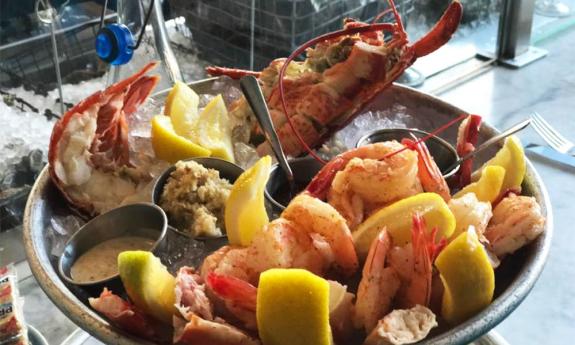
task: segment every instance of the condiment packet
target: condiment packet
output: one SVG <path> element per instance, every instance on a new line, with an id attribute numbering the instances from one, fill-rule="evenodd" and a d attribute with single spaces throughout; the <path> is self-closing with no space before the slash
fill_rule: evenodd
<path id="1" fill-rule="evenodd" d="M 16 283 L 17 281 L 15 267 L 11 264 L 0 268 L 0 345 L 13 345 L 28 344 L 27 333 L 27 329 L 23 320 L 23 298 L 20 299 Z"/>

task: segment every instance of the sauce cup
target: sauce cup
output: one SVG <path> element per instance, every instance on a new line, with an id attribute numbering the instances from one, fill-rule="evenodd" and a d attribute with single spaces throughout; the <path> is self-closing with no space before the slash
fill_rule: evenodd
<path id="1" fill-rule="evenodd" d="M 458 166 L 447 171 L 459 158 L 454 147 L 442 138 L 433 135 L 427 140 L 425 142 L 431 155 L 442 173 L 444 178 L 447 178 L 451 176 L 458 170 Z M 411 128 L 392 128 L 388 129 L 381 129 L 375 130 L 361 137 L 355 146 L 358 147 L 374 143 L 394 140 L 399 141 L 404 138 L 412 139 L 411 133 L 418 138 L 422 138 L 430 134 L 430 133 L 417 129 Z"/>
<path id="2" fill-rule="evenodd" d="M 271 207 L 272 215 L 281 213 L 285 208 L 289 202 L 295 195 L 303 190 L 324 165 L 309 155 L 301 158 L 288 159 L 288 163 L 294 175 L 294 181 L 297 191 L 290 191 L 290 186 L 284 172 L 277 163 L 272 166 L 269 179 L 266 185 L 265 192 L 265 197 Z"/>
<path id="3" fill-rule="evenodd" d="M 235 164 L 222 159 L 210 157 L 200 157 L 198 158 L 192 158 L 184 161 L 194 161 L 209 169 L 214 169 L 218 171 L 221 178 L 228 180 L 232 185 L 236 180 L 244 171 L 242 168 Z M 165 185 L 171 174 L 177 168 L 174 164 L 161 174 L 154 186 L 152 195 L 153 203 L 159 207 L 161 198 Z M 177 232 L 186 237 L 202 241 L 215 241 L 214 246 L 222 245 L 227 241 L 222 242 L 222 238 L 228 239 L 225 235 L 215 237 L 199 236 L 195 237 L 174 227 L 172 229 Z"/>
<path id="4" fill-rule="evenodd" d="M 153 252 L 163 240 L 166 234 L 167 224 L 167 218 L 163 210 L 159 207 L 150 203 L 137 203 L 122 206 L 95 217 L 83 226 L 67 241 L 63 253 L 60 257 L 58 266 L 60 275 L 66 282 L 81 286 L 91 286 L 111 282 L 120 276 L 117 273 L 94 281 L 87 282 L 73 280 L 71 273 L 72 266 L 78 258 L 97 245 L 109 240 L 127 236 L 135 236 L 153 240 L 154 244 L 149 250 Z"/>

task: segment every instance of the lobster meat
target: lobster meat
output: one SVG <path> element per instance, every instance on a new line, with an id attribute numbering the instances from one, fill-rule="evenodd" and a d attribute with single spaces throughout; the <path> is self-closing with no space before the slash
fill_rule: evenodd
<path id="1" fill-rule="evenodd" d="M 146 76 L 145 74 L 156 66 L 156 61 L 147 65 L 140 71 L 132 76 L 113 85 L 102 91 L 98 91 L 66 112 L 54 126 L 51 136 L 48 155 L 50 178 L 73 207 L 92 216 L 117 206 L 127 197 L 135 194 L 142 182 L 148 182 L 151 178 L 145 169 L 139 169 L 130 163 L 127 116 L 135 112 L 140 105 L 145 101 L 159 81 L 159 76 Z"/>
<path id="2" fill-rule="evenodd" d="M 456 0 L 451 3 L 439 21 L 424 37 L 410 45 L 393 0 L 388 0 L 396 23 L 364 23 L 349 19 L 345 20 L 343 30 L 325 34 L 306 43 L 296 50 L 286 59 L 277 59 L 261 72 L 247 71 L 218 67 L 208 67 L 207 72 L 213 76 L 224 75 L 237 79 L 245 75 L 254 75 L 258 77 L 268 104 L 273 122 L 285 152 L 290 155 L 297 156 L 306 150 L 313 154 L 310 148 L 318 146 L 334 131 L 348 124 L 362 107 L 376 95 L 388 87 L 418 58 L 433 52 L 446 43 L 458 27 L 462 13 L 462 4 Z M 230 106 L 230 114 L 240 119 L 254 118 L 245 98 L 241 98 Z M 264 142 L 258 148 L 259 155 L 266 154 L 270 151 L 268 144 Z M 291 61 L 305 51 L 306 59 L 301 62 Z M 390 38 L 386 42 L 384 34 Z"/>

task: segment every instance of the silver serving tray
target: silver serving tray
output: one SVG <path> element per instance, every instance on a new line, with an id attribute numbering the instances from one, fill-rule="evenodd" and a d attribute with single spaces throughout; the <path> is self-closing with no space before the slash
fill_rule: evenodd
<path id="1" fill-rule="evenodd" d="M 50 255 L 51 245 L 50 241 L 44 233 L 53 214 L 67 214 L 72 212 L 67 206 L 65 201 L 51 181 L 46 167 L 39 176 L 32 189 L 26 206 L 23 223 L 25 248 L 31 269 L 43 290 L 58 307 L 76 324 L 106 344 L 136 345 L 152 343 L 127 334 L 112 326 L 87 305 L 87 297 L 99 292 L 82 290 L 66 284 L 58 275 L 56 267 L 57 259 Z M 437 329 L 420 344 L 467 344 L 487 333 L 503 320 L 520 304 L 530 291 L 541 273 L 550 248 L 553 224 L 550 200 L 544 184 L 531 163 L 527 160 L 527 172 L 523 187 L 525 194 L 534 196 L 541 206 L 543 214 L 547 219 L 545 232 L 536 240 L 503 261 L 496 273 L 496 287 L 494 301 L 484 310 L 465 322 L 453 328 Z M 437 98 L 410 88 L 394 85 L 376 97 L 364 110 L 384 109 L 394 104 L 400 104 L 406 107 L 408 113 L 415 114 L 422 119 L 421 130 L 431 130 L 465 112 Z M 213 78 L 191 84 L 198 93 L 210 93 Z M 480 142 L 494 135 L 498 132 L 485 123 L 481 128 Z M 457 125 L 442 134 L 443 138 L 454 144 Z M 497 148 L 490 150 L 476 159 L 478 165 L 493 155 Z M 165 97 L 165 92 L 161 92 L 157 98 Z"/>

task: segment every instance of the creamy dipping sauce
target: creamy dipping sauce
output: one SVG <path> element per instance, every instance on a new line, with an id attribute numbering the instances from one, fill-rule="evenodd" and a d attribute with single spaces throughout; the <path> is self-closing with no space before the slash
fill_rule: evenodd
<path id="1" fill-rule="evenodd" d="M 70 273 L 73 280 L 82 283 L 98 281 L 117 274 L 118 273 L 117 260 L 118 255 L 123 251 L 138 250 L 147 250 L 151 249 L 155 241 L 148 238 L 136 236 L 126 236 L 108 240 L 97 245 L 92 248 L 79 257 L 72 265 Z"/>

